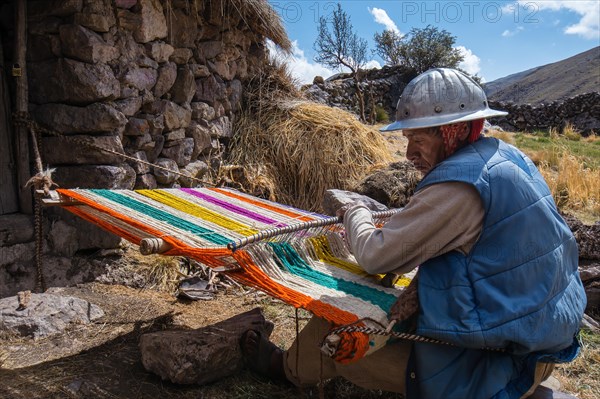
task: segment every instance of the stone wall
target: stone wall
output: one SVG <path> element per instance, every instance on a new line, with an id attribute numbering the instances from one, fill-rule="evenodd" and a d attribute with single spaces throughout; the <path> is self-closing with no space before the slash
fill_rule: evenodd
<path id="1" fill-rule="evenodd" d="M 494 118 L 489 122 L 511 131 L 532 131 L 538 129 L 547 129 L 553 127 L 561 129 L 569 122 L 578 130 L 584 134 L 589 134 L 593 131 L 599 134 L 600 130 L 600 92 L 592 92 L 573 97 L 566 100 L 533 106 L 529 104 L 518 104 L 490 101 L 490 107 L 506 111 L 510 114 L 503 118 Z M 370 96 L 372 92 L 373 103 L 383 108 L 389 115 L 391 122 L 394 118 L 396 104 L 404 88 L 414 76 L 400 66 L 392 67 L 385 66 L 381 69 L 375 69 L 364 72 L 366 78 L 362 86 L 365 93 L 365 100 L 367 107 L 367 115 L 370 108 Z M 325 80 L 316 78 L 313 84 L 304 88 L 306 94 L 313 100 L 350 111 L 358 115 L 359 111 L 354 81 L 349 74 L 340 74 Z"/>
<path id="2" fill-rule="evenodd" d="M 241 14 L 244 2 L 205 0 L 28 0 L 28 55 L 27 66 L 31 115 L 41 125 L 61 135 L 44 134 L 41 144 L 43 164 L 56 169 L 52 179 L 62 188 L 154 189 L 197 185 L 192 179 L 125 159 L 117 155 L 80 145 L 82 141 L 199 178 L 219 169 L 223 149 L 232 135 L 232 124 L 240 107 L 244 79 L 260 67 L 265 59 L 264 30 L 251 28 L 246 21 L 255 19 Z M 44 237 L 44 269 L 48 285 L 82 282 L 98 274 L 112 258 L 95 258 L 92 262 L 87 256 L 118 247 L 120 240 L 61 209 L 46 210 Z M 11 295 L 22 289 L 32 289 L 36 278 L 33 256 L 35 249 L 32 218 L 24 215 L 3 215 L 0 221 L 0 297 Z M 6 58 L 12 56 L 11 29 L 12 1 L 0 0 L 2 36 Z"/>
<path id="3" fill-rule="evenodd" d="M 405 86 L 415 75 L 401 66 L 386 66 L 382 68 L 363 71 L 364 76 L 361 86 L 363 90 L 365 99 L 365 114 L 369 116 L 373 104 L 384 109 L 392 121 L 394 117 L 396 104 Z M 324 80 L 318 76 L 312 84 L 304 87 L 305 94 L 311 99 L 318 102 L 359 114 L 359 108 L 354 79 L 348 74 L 339 74 Z"/>
<path id="4" fill-rule="evenodd" d="M 28 63 L 31 108 L 30 113 L 43 125 L 66 136 L 43 138 L 43 160 L 56 168 L 55 181 L 63 187 L 142 188 L 189 186 L 193 181 L 115 155 L 77 145 L 79 139 L 199 178 L 211 168 L 218 168 L 224 141 L 232 136 L 231 123 L 240 105 L 242 81 L 263 57 L 262 37 L 253 32 L 232 12 L 222 21 L 221 1 L 102 0 L 34 1 L 30 7 Z"/>
<path id="5" fill-rule="evenodd" d="M 600 133 L 600 92 L 592 92 L 569 98 L 563 101 L 557 101 L 536 106 L 528 104 L 519 104 L 490 101 L 490 107 L 503 110 L 509 113 L 506 117 L 493 119 L 490 121 L 508 131 L 530 131 L 554 128 L 561 130 L 569 123 L 583 134 Z"/>

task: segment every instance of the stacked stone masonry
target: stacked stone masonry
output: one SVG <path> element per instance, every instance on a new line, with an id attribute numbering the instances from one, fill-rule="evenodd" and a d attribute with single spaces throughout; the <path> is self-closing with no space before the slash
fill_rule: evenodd
<path id="1" fill-rule="evenodd" d="M 176 0 L 43 0 L 30 2 L 28 63 L 31 115 L 44 126 L 65 135 L 61 137 L 43 137 L 43 161 L 56 168 L 55 181 L 62 187 L 126 189 L 191 186 L 212 168 L 218 168 L 224 145 L 232 134 L 231 124 L 240 105 L 243 79 L 261 62 L 263 55 L 262 37 L 251 31 L 235 12 L 223 12 L 224 2 Z M 105 152 L 77 145 L 77 139 L 190 175 L 186 178 Z"/>
<path id="2" fill-rule="evenodd" d="M 527 131 L 544 130 L 552 128 L 561 130 L 569 123 L 583 134 L 600 133 L 600 92 L 592 92 L 583 94 L 560 101 L 536 105 L 505 102 L 495 102 L 491 97 L 489 103 L 492 108 L 508 111 L 509 115 L 502 118 L 495 118 L 489 121 L 509 131 Z M 388 113 L 390 120 L 394 119 L 396 104 L 404 88 L 415 75 L 411 73 L 401 66 L 391 67 L 387 66 L 380 69 L 367 70 L 363 72 L 364 76 L 361 86 L 365 95 L 366 114 L 368 115 L 373 104 L 382 108 Z M 303 89 L 311 99 L 328 105 L 345 109 L 358 115 L 359 111 L 354 80 L 347 74 L 340 74 L 326 80 L 317 77 L 312 85 L 307 86 Z"/>
<path id="3" fill-rule="evenodd" d="M 56 169 L 52 178 L 62 188 L 143 189 L 196 186 L 207 173 L 216 173 L 221 163 L 223 149 L 232 135 L 232 124 L 240 107 L 244 80 L 265 62 L 264 34 L 249 26 L 229 0 L 28 0 L 27 72 L 29 87 L 29 112 L 37 123 L 61 135 L 44 134 L 41 143 L 43 164 Z M 47 208 L 43 222 L 43 271 L 47 286 L 60 286 L 89 281 L 102 274 L 119 253 L 120 239 L 60 208 Z M 14 295 L 18 290 L 33 289 L 36 283 L 35 248 L 32 217 L 26 214 L 0 215 L 0 297 Z M 14 27 L 12 1 L 0 1 L 0 27 L 4 34 L 2 38 L 6 63 L 14 50 L 9 38 Z M 82 141 L 167 168 L 163 170 L 109 153 L 81 145 Z M 168 170 L 188 175 L 183 177 Z"/>

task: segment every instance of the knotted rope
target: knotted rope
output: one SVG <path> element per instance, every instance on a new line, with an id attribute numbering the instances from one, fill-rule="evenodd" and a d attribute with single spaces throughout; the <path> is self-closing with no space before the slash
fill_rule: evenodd
<path id="1" fill-rule="evenodd" d="M 418 335 L 407 333 L 397 332 L 392 329 L 395 324 L 396 320 L 392 320 L 389 326 L 386 328 L 374 319 L 364 318 L 353 323 L 335 328 L 331 330 L 321 343 L 321 351 L 326 355 L 335 357 L 335 355 L 339 350 L 338 346 L 343 342 L 340 337 L 341 334 L 362 333 L 369 335 L 376 335 L 393 337 L 399 339 L 422 343 L 427 343 L 450 346 L 457 346 L 455 344 Z M 505 348 L 496 348 L 484 347 L 483 350 L 498 352 L 506 352 Z M 358 325 L 365 321 L 368 321 L 377 325 L 380 328 Z"/>
<path id="2" fill-rule="evenodd" d="M 32 186 L 36 190 L 43 190 L 47 196 L 51 188 L 56 185 L 52 180 L 51 176 L 54 169 L 49 169 L 43 170 L 43 166 L 40 153 L 40 147 L 41 143 L 39 130 L 32 126 L 25 126 L 30 131 L 37 173 L 26 182 L 26 187 Z M 35 258 L 37 278 L 35 290 L 39 292 L 45 291 L 46 287 L 43 270 L 43 264 L 42 260 L 43 254 L 43 208 L 39 197 L 34 193 L 35 203 L 34 208 L 36 249 Z"/>

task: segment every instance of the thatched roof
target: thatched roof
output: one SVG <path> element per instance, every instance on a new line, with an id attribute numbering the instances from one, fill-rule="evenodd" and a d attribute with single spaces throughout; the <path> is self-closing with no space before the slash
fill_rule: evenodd
<path id="1" fill-rule="evenodd" d="M 271 40 L 278 46 L 285 51 L 290 52 L 292 46 L 281 20 L 280 16 L 277 13 L 266 0 L 231 0 L 231 4 L 238 10 L 246 22 L 253 31 L 262 35 Z"/>

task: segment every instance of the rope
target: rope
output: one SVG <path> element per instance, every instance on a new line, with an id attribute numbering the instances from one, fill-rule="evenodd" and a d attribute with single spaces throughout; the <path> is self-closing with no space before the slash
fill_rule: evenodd
<path id="1" fill-rule="evenodd" d="M 35 259 L 37 279 L 36 278 L 35 292 L 45 292 L 46 286 L 44 277 L 42 260 L 43 254 L 43 208 L 39 197 L 35 195 L 34 213 L 36 245 Z M 32 186 L 36 189 L 43 189 L 47 196 L 50 189 L 54 184 L 51 177 L 53 169 L 43 170 L 39 146 L 40 142 L 39 138 L 40 136 L 39 131 L 33 127 L 29 126 L 28 129 L 31 135 L 32 144 L 37 172 L 37 174 L 27 181 L 26 187 Z"/>
<path id="2" fill-rule="evenodd" d="M 102 151 L 119 156 L 125 159 L 171 173 L 194 181 L 204 185 L 215 186 L 215 184 L 208 182 L 186 174 L 158 165 L 145 161 L 136 158 L 123 153 L 105 148 L 86 141 L 75 136 L 69 136 L 70 140 L 79 145 L 93 149 Z M 13 115 L 15 126 L 22 126 L 34 131 L 56 137 L 64 137 L 66 136 L 57 131 L 45 128 L 41 126 L 36 122 L 32 120 L 27 112 L 15 112 Z"/>
<path id="3" fill-rule="evenodd" d="M 387 329 L 364 326 L 360 326 L 356 324 L 367 319 L 363 319 L 351 324 L 338 327 L 330 331 L 327 337 L 331 336 L 335 336 L 341 333 L 362 333 L 370 335 L 390 336 L 399 339 L 412 341 L 422 343 L 427 343 L 450 346 L 457 346 L 455 344 L 418 335 L 394 331 L 390 328 Z M 482 350 L 492 351 L 501 353 L 507 351 L 503 348 L 497 348 L 483 347 Z M 322 344 L 322 346 L 328 346 L 327 339 Z M 379 325 L 375 320 L 370 319 L 368 320 Z M 394 319 L 391 323 L 395 323 Z"/>

